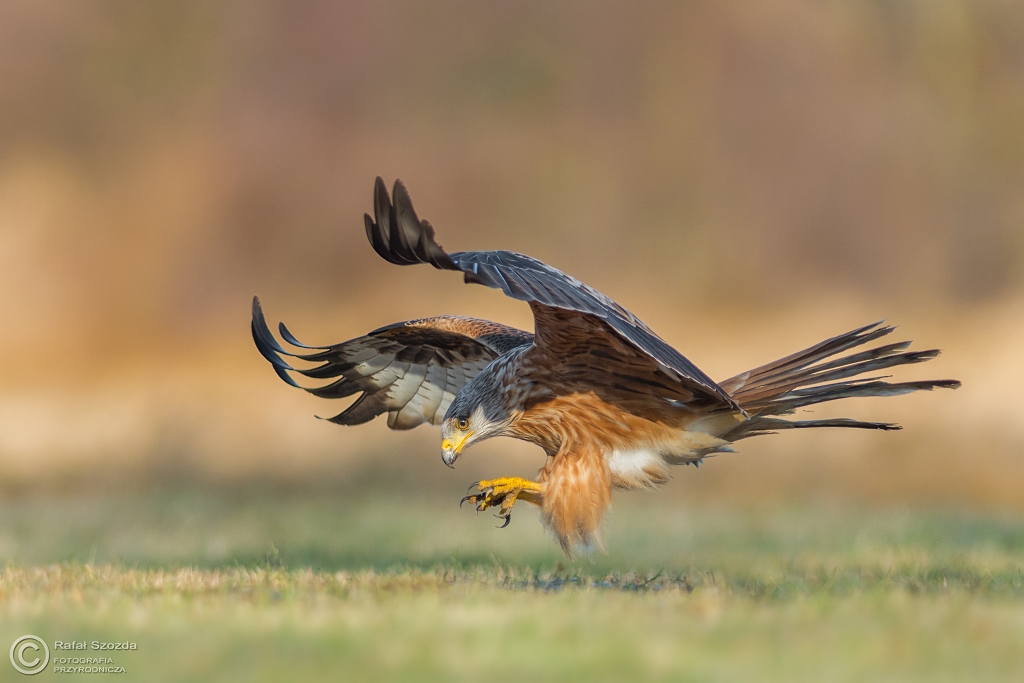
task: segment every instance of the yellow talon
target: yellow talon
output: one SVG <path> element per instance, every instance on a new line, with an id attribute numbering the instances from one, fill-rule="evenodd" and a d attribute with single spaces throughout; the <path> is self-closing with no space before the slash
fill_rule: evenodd
<path id="1" fill-rule="evenodd" d="M 536 505 L 541 504 L 544 489 L 543 484 L 520 477 L 505 477 L 492 480 L 482 480 L 471 486 L 478 488 L 479 493 L 466 496 L 460 502 L 460 506 L 467 501 L 474 505 L 478 512 L 494 507 L 500 507 L 498 517 L 505 520 L 501 528 L 508 525 L 512 508 L 517 500 L 522 499 Z"/>
<path id="2" fill-rule="evenodd" d="M 520 477 L 505 477 L 492 480 L 483 480 L 477 483 L 477 487 L 482 491 L 489 489 L 496 495 L 513 491 L 535 491 L 539 492 L 543 491 L 543 485 L 539 483 Z"/>

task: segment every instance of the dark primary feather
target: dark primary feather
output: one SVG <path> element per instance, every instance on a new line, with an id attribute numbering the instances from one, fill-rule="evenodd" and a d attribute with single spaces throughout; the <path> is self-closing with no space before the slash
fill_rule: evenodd
<path id="1" fill-rule="evenodd" d="M 252 333 L 258 349 L 284 381 L 322 398 L 342 398 L 362 393 L 354 403 L 329 421 L 345 425 L 362 424 L 383 413 L 388 412 L 388 426 L 395 429 L 408 429 L 424 423 L 438 424 L 456 394 L 478 373 L 497 357 L 514 348 L 532 343 L 533 334 L 493 322 L 455 316 L 447 316 L 397 323 L 375 330 L 364 336 L 331 346 L 309 346 L 301 343 L 281 323 L 279 332 L 285 341 L 303 352 L 288 351 L 276 339 L 267 325 L 258 298 L 253 298 Z M 309 378 L 334 380 L 322 386 L 302 387 L 290 374 L 297 373 Z M 305 368 L 294 367 L 284 356 L 316 364 Z"/>
<path id="2" fill-rule="evenodd" d="M 729 408 L 739 410 L 739 406 L 729 394 L 681 354 L 661 339 L 633 314 L 604 295 L 576 279 L 534 258 L 509 251 L 485 251 L 446 253 L 436 242 L 433 229 L 427 221 L 419 221 L 403 183 L 399 179 L 395 181 L 392 203 L 383 180 L 378 176 L 375 186 L 374 203 L 375 217 L 365 216 L 367 235 L 375 251 L 389 262 L 401 265 L 428 263 L 436 268 L 463 272 L 466 283 L 477 283 L 502 290 L 508 296 L 534 304 L 579 312 L 604 322 L 626 341 L 658 364 L 659 368 L 673 379 Z"/>

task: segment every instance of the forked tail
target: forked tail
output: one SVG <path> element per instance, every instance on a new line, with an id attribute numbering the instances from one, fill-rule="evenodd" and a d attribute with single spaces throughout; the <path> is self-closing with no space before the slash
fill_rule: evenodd
<path id="1" fill-rule="evenodd" d="M 722 438 L 732 441 L 783 429 L 829 427 L 840 427 L 889 430 L 900 429 L 899 425 L 844 418 L 812 420 L 789 420 L 777 416 L 793 414 L 799 408 L 844 398 L 876 396 L 891 396 L 938 388 L 958 388 L 959 380 L 931 380 L 897 383 L 886 382 L 888 375 L 862 376 L 868 373 L 896 366 L 923 362 L 939 356 L 940 350 L 906 351 L 912 342 L 901 342 L 881 346 L 836 358 L 848 350 L 870 343 L 893 332 L 895 328 L 879 323 L 865 326 L 822 342 L 805 350 L 741 374 L 719 383 L 743 408 L 751 418 L 737 426 Z"/>

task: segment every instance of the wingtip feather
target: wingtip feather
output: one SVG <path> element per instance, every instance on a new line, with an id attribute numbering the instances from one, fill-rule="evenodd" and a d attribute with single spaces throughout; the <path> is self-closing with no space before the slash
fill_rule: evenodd
<path id="1" fill-rule="evenodd" d="M 374 196 L 374 218 L 364 214 L 364 223 L 368 239 L 376 252 L 388 262 L 398 265 L 411 265 L 421 263 L 428 263 L 439 269 L 458 270 L 456 264 L 436 241 L 433 228 L 427 221 L 418 219 L 406 186 L 400 179 L 396 179 L 390 196 L 382 178 L 378 176 L 375 181 Z"/>

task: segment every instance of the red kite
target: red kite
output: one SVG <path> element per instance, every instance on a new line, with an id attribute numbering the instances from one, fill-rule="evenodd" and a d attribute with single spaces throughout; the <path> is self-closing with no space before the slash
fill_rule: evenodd
<path id="1" fill-rule="evenodd" d="M 395 181 L 393 205 L 382 179 L 377 177 L 374 197 L 375 218 L 365 215 L 366 233 L 377 254 L 397 265 L 426 264 L 463 273 L 465 281 L 500 289 L 507 295 L 529 303 L 535 318 L 535 334 L 493 322 L 457 316 L 443 316 L 392 324 L 343 343 L 315 348 L 301 343 L 281 324 L 280 335 L 298 351 L 286 351 L 268 329 L 257 298 L 253 302 L 252 332 L 258 348 L 284 381 L 299 388 L 291 373 L 332 382 L 304 390 L 323 398 L 360 397 L 330 421 L 344 425 L 358 425 L 386 412 L 391 429 L 409 429 L 428 422 L 442 427 L 442 461 L 451 468 L 465 446 L 496 436 L 508 436 L 539 445 L 548 456 L 535 481 L 510 476 L 476 483 L 479 492 L 465 498 L 480 510 L 496 507 L 506 526 L 517 499 L 540 506 L 544 521 L 568 555 L 576 546 L 591 547 L 614 489 L 646 488 L 666 482 L 671 465 L 698 464 L 710 454 L 731 451 L 732 442 L 785 429 L 829 427 L 893 430 L 899 425 L 846 418 L 809 420 L 785 419 L 801 407 L 848 397 L 887 396 L 961 385 L 956 379 L 892 383 L 864 373 L 929 360 L 939 355 L 939 350 L 907 351 L 910 342 L 891 343 L 848 353 L 891 333 L 894 328 L 877 322 L 832 338 L 787 357 L 716 383 L 625 308 L 578 280 L 532 257 L 507 251 L 445 252 L 436 241 L 430 223 L 418 219 L 402 181 Z M 294 368 L 282 355 L 317 364 L 310 368 Z"/>

